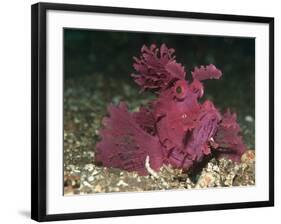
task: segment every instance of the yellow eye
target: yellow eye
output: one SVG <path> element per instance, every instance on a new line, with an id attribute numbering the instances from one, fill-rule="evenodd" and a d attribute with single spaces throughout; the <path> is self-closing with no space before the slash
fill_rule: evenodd
<path id="1" fill-rule="evenodd" d="M 182 93 L 182 89 L 179 85 L 176 89 L 177 94 L 181 94 Z"/>
<path id="2" fill-rule="evenodd" d="M 187 91 L 187 82 L 184 80 L 180 80 L 176 82 L 174 86 L 174 91 L 173 89 L 175 97 L 179 99 L 184 99 L 186 95 Z"/>

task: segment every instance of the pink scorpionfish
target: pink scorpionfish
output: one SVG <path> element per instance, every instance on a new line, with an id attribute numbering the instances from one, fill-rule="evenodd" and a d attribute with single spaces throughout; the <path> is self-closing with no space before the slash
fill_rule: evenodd
<path id="1" fill-rule="evenodd" d="M 196 67 L 192 73 L 192 81 L 187 81 L 184 67 L 175 61 L 174 49 L 168 48 L 163 43 L 159 49 L 153 44 L 149 48 L 144 45 L 141 50 L 140 58 L 134 58 L 135 62 L 132 66 L 136 69 L 136 74 L 131 74 L 135 81 L 143 90 L 152 90 L 158 97 L 146 106 L 142 106 L 138 112 L 129 112 L 125 103 L 120 103 L 119 106 L 109 105 L 108 110 L 109 116 L 105 117 L 102 122 L 104 126 L 100 133 L 102 140 L 97 144 L 96 151 L 96 160 L 104 166 L 118 168 L 129 171 L 135 171 L 142 175 L 149 174 L 146 165 L 149 160 L 149 165 L 153 170 L 158 171 L 163 164 L 169 164 L 175 168 L 180 168 L 186 171 L 190 170 L 196 165 L 201 162 L 203 158 L 215 151 L 220 155 L 239 162 L 241 157 L 245 150 L 245 146 L 240 135 L 240 128 L 236 120 L 236 114 L 232 114 L 229 110 L 222 115 L 210 100 L 207 100 L 202 104 L 197 101 L 204 95 L 204 87 L 202 81 L 209 79 L 219 79 L 222 75 L 221 71 L 211 64 L 206 66 Z"/>

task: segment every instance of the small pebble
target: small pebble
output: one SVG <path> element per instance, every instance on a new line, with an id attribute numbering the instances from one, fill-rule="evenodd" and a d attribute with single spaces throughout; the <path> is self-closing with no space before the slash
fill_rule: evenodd
<path id="1" fill-rule="evenodd" d="M 89 176 L 88 179 L 89 182 L 93 182 L 94 181 L 94 177 L 93 176 Z"/>
<path id="2" fill-rule="evenodd" d="M 246 116 L 245 117 L 245 121 L 252 123 L 254 120 L 252 116 L 248 115 Z"/>

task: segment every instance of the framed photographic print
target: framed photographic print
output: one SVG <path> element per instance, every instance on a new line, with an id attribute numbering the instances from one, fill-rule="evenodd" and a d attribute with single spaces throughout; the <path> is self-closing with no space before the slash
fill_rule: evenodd
<path id="1" fill-rule="evenodd" d="M 274 206 L 274 18 L 261 17 L 125 8 L 45 3 L 39 3 L 32 6 L 32 219 L 43 221 L 153 214 L 270 206 Z"/>

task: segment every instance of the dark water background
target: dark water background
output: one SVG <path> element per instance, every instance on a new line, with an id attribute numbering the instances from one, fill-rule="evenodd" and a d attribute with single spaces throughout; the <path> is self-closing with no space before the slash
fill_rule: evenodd
<path id="1" fill-rule="evenodd" d="M 245 116 L 251 116 L 254 120 L 255 114 L 255 40 L 251 38 L 208 36 L 148 33 L 119 32 L 92 30 L 64 29 L 64 57 L 65 101 L 64 109 L 65 117 L 65 129 L 71 130 L 72 126 L 71 122 L 79 115 L 81 120 L 91 122 L 89 114 L 94 113 L 99 114 L 97 120 L 106 114 L 106 105 L 113 101 L 126 100 L 130 104 L 135 106 L 146 101 L 140 101 L 146 97 L 152 97 L 149 93 L 142 95 L 138 94 L 139 87 L 129 75 L 134 72 L 132 65 L 133 61 L 132 56 L 139 56 L 141 48 L 143 44 L 149 45 L 153 43 L 159 46 L 164 43 L 170 48 L 174 48 L 177 61 L 185 66 L 187 74 L 187 79 L 191 79 L 191 72 L 195 66 L 206 65 L 212 63 L 224 73 L 220 80 L 208 80 L 204 82 L 205 90 L 205 97 L 213 101 L 215 105 L 223 111 L 228 107 L 237 113 L 240 124 L 247 139 L 246 141 L 249 147 L 254 147 L 254 122 L 250 123 L 245 121 Z"/>
<path id="2" fill-rule="evenodd" d="M 215 80 L 205 81 L 205 91 L 208 96 L 212 98 L 216 105 L 223 107 L 230 107 L 235 110 L 241 110 L 245 113 L 254 117 L 255 65 L 255 40 L 252 38 L 240 38 L 209 36 L 162 34 L 121 32 L 65 29 L 64 33 L 65 61 L 65 79 L 83 78 L 83 76 L 92 75 L 98 75 L 107 76 L 116 79 L 121 79 L 138 88 L 129 75 L 134 71 L 132 67 L 132 56 L 139 56 L 140 50 L 143 44 L 149 45 L 154 43 L 159 46 L 163 43 L 170 47 L 175 49 L 176 59 L 185 66 L 187 73 L 187 78 L 190 78 L 190 72 L 195 66 L 204 65 L 212 63 L 218 68 L 222 70 L 223 75 L 221 80 Z"/>

